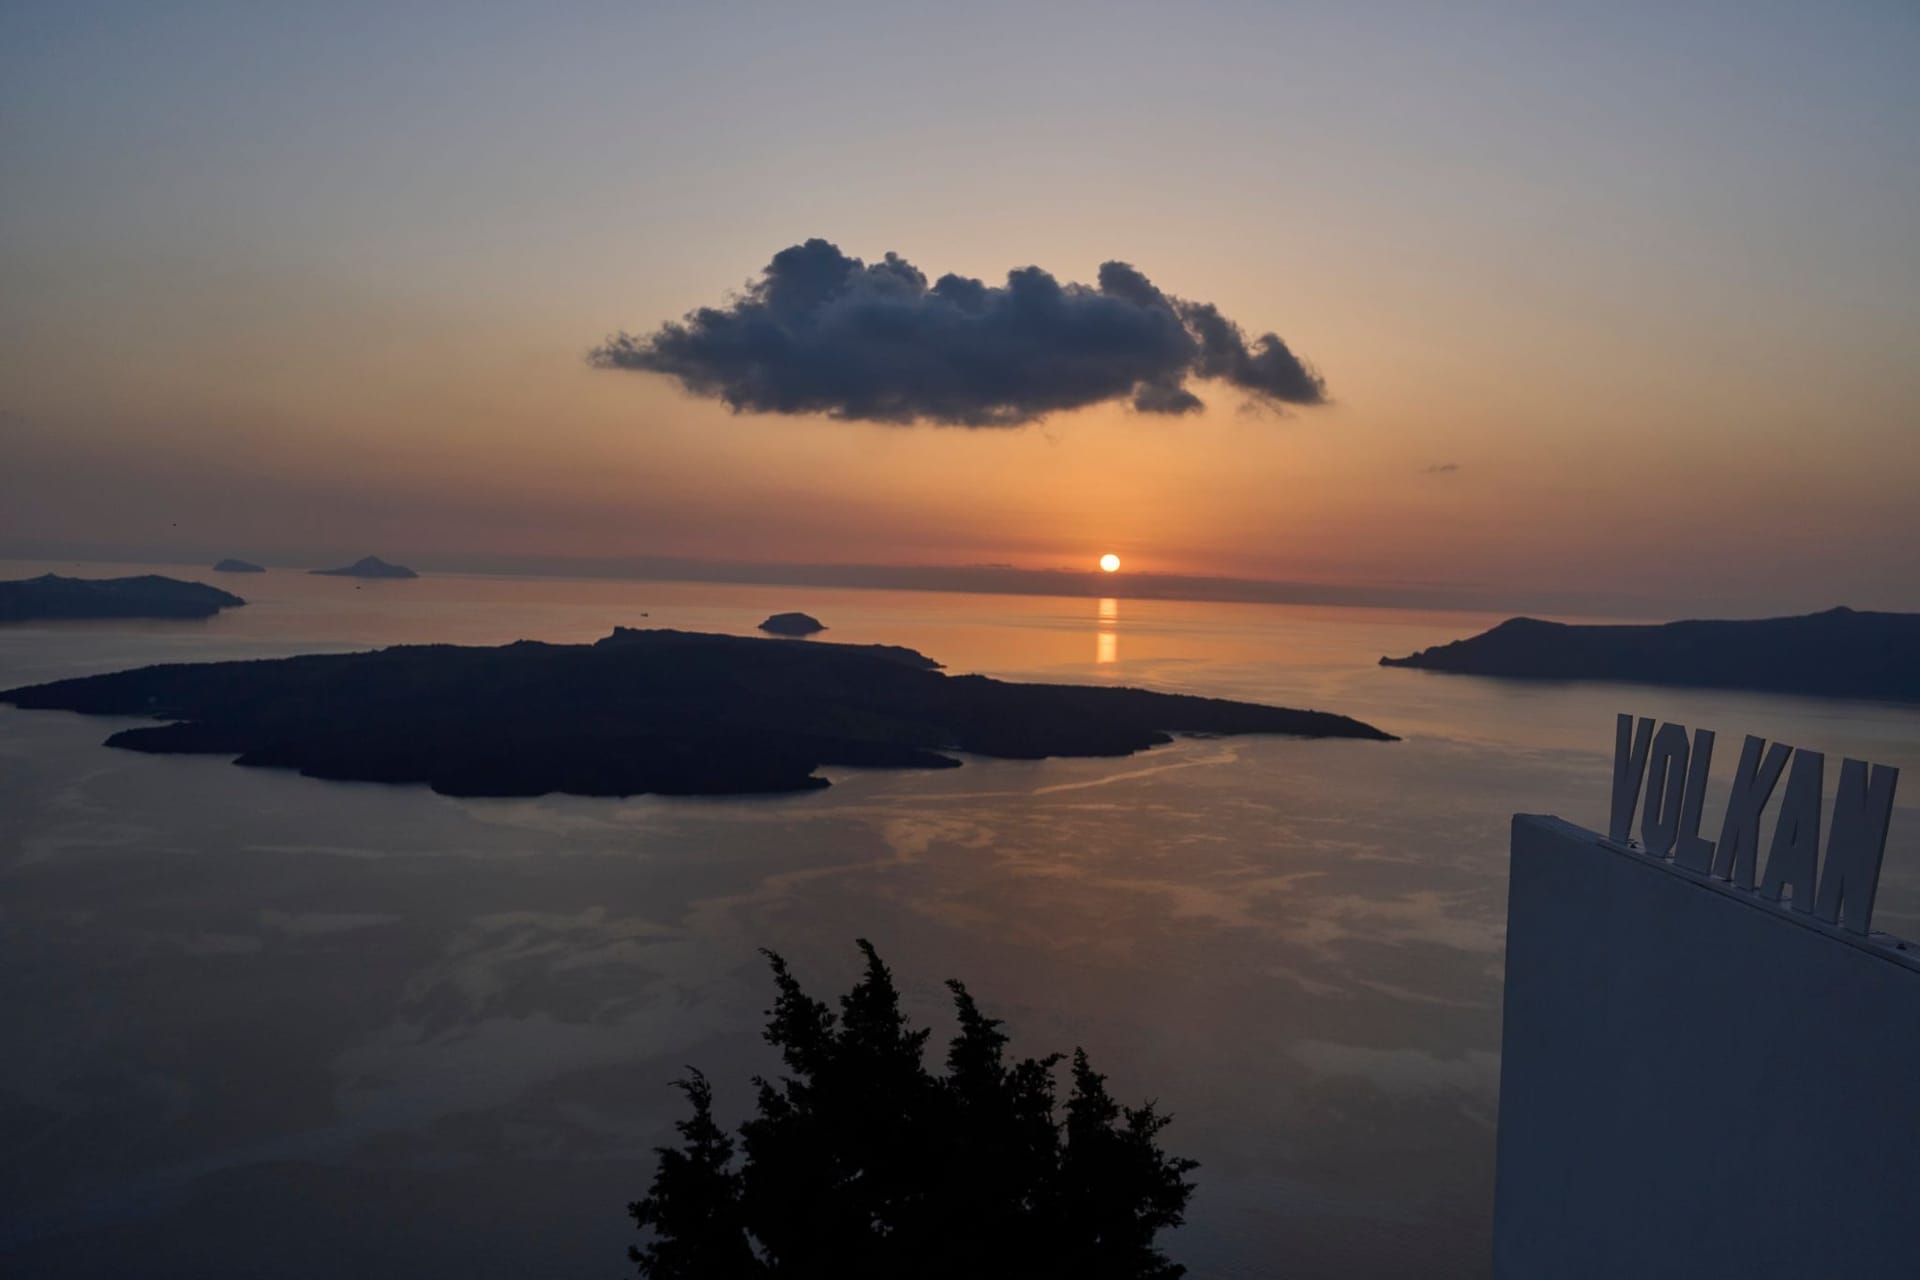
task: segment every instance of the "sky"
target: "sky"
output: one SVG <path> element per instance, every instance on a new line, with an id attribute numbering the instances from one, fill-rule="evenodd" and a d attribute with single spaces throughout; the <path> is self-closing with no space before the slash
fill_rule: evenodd
<path id="1" fill-rule="evenodd" d="M 1079 572 L 1110 550 L 1133 581 L 1260 580 L 1361 598 L 1674 615 L 1920 606 L 1920 6 L 1889 3 L 1327 4 L 97 4 L 68 0 L 0 7 L 0 556 L 245 557 L 306 565 L 373 552 L 422 567 L 597 567 L 640 564 L 869 565 L 935 582 L 974 565 Z M 1085 302 L 1110 262 L 1128 263 L 1159 292 L 1278 339 L 1325 394 L 1281 400 L 1188 361 L 1176 413 L 1143 410 L 1131 392 L 987 425 L 835 418 L 832 395 L 733 410 L 650 356 L 620 368 L 589 358 L 623 332 L 642 345 L 697 309 L 738 306 L 780 252 L 818 237 L 848 257 L 1006 286 L 1010 271 L 1037 266 Z"/>

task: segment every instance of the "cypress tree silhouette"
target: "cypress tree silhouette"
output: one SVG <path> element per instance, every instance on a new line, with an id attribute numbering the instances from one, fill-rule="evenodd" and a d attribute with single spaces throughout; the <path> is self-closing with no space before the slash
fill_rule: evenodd
<path id="1" fill-rule="evenodd" d="M 868 941 L 859 940 L 866 970 L 835 1012 L 805 993 L 781 956 L 766 951 L 777 989 L 764 1037 L 779 1050 L 787 1073 L 776 1082 L 756 1077 L 757 1113 L 740 1126 L 741 1168 L 734 1170 L 735 1143 L 713 1122 L 711 1087 L 697 1070 L 678 1083 L 694 1113 L 676 1125 L 683 1145 L 663 1148 L 648 1195 L 628 1208 L 649 1241 L 629 1251 L 641 1274 L 651 1280 L 874 1280 L 910 1275 L 935 1280 L 1011 1279 L 1174 1280 L 1186 1271 L 1154 1245 L 1159 1231 L 1179 1224 L 1195 1186 L 1185 1177 L 1197 1164 L 1162 1152 L 1158 1139 L 1169 1120 L 1152 1103 L 1133 1109 L 1116 1104 L 1082 1051 L 1075 1050 L 1064 1118 L 1057 1118 L 1056 1055 L 1007 1062 L 1002 1023 L 983 1014 L 961 982 L 948 981 L 959 1024 L 940 1077 L 924 1066 L 927 1029 L 914 1029 L 902 1013 L 891 973 Z"/>
<path id="2" fill-rule="evenodd" d="M 633 1248 L 628 1252 L 644 1274 L 666 1280 L 693 1280 L 697 1277 L 753 1275 L 756 1263 L 743 1230 L 738 1201 L 738 1176 L 728 1170 L 735 1144 L 712 1120 L 711 1088 L 703 1075 L 695 1069 L 688 1078 L 675 1082 L 693 1106 L 693 1117 L 675 1124 L 686 1144 L 682 1149 L 660 1148 L 660 1167 L 648 1199 L 628 1205 L 637 1223 L 655 1232 L 646 1249 Z"/>

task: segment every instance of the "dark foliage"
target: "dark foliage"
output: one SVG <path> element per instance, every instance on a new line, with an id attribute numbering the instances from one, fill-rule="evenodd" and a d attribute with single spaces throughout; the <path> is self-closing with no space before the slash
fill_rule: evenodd
<path id="1" fill-rule="evenodd" d="M 734 1145 L 711 1118 L 711 1090 L 698 1072 L 680 1083 L 694 1114 L 677 1125 L 684 1145 L 663 1148 L 651 1189 L 628 1210 L 651 1238 L 630 1255 L 650 1280 L 878 1280 L 882 1277 L 1126 1280 L 1170 1280 L 1185 1272 L 1154 1245 L 1160 1230 L 1179 1224 L 1194 1185 L 1185 1179 L 1196 1163 L 1163 1153 L 1157 1139 L 1169 1120 L 1150 1103 L 1137 1109 L 1117 1105 L 1080 1050 L 1071 1059 L 1071 1091 L 1059 1116 L 1054 1072 L 1061 1055 L 1007 1062 L 1001 1023 L 982 1014 L 962 984 L 949 981 L 959 1022 L 941 1076 L 929 1072 L 922 1057 L 930 1031 L 913 1028 L 901 1012 L 891 974 L 864 939 L 865 975 L 834 1011 L 805 993 L 781 957 L 768 952 L 778 992 L 765 1035 L 782 1054 L 787 1073 L 777 1081 L 757 1080 L 757 1114 L 740 1126 L 741 1168 L 733 1169 Z"/>

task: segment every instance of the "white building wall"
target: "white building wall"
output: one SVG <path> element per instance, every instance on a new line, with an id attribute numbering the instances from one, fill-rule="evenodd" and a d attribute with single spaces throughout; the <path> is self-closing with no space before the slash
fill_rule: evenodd
<path id="1" fill-rule="evenodd" d="M 1885 935 L 1859 939 L 1719 882 L 1623 848 L 1556 818 L 1521 815 L 1513 819 L 1494 1245 L 1495 1280 L 1581 1280 L 1920 1276 L 1920 952 L 1898 950 Z"/>

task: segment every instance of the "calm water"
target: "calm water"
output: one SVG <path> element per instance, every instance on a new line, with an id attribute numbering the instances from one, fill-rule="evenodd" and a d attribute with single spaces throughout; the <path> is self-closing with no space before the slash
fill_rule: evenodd
<path id="1" fill-rule="evenodd" d="M 959 670 L 1249 698 L 1351 713 L 1405 737 L 1399 744 L 1190 739 L 1125 761 L 990 762 L 934 773 L 836 771 L 829 791 L 769 800 L 455 801 L 419 789 L 322 783 L 201 758 L 135 756 L 98 746 L 118 722 L 0 708 L 0 996 L 10 1045 L 0 1064 L 0 1271 L 27 1276 L 617 1276 L 652 1155 L 677 1112 L 667 1083 L 689 1062 L 712 1074 L 731 1118 L 771 1059 L 757 1035 L 770 992 L 756 947 L 781 950 L 818 995 L 841 991 L 855 974 L 854 936 L 874 939 L 922 1018 L 948 1033 L 940 980 L 959 975 L 1032 1053 L 1084 1044 L 1121 1097 L 1157 1096 L 1177 1117 L 1167 1145 L 1204 1162 L 1189 1224 L 1171 1243 L 1197 1277 L 1484 1275 L 1490 1223 L 1508 815 L 1533 810 L 1604 823 L 1613 714 L 1620 709 L 1870 758 L 1910 770 L 1889 851 L 1879 924 L 1920 938 L 1920 712 L 1894 707 L 1622 687 L 1513 684 L 1377 668 L 1375 660 L 1483 629 L 1493 617 L 1387 611 L 463 577 L 372 584 L 283 572 L 229 580 L 186 566 L 162 571 L 228 585 L 253 603 L 206 623 L 16 625 L 0 629 L 0 687 L 154 662 L 264 656 L 415 641 L 593 640 L 616 624 L 743 632 L 769 612 L 800 607 L 828 621 L 832 640 L 909 644 Z M 115 569 L 0 562 L 0 577 Z"/>

